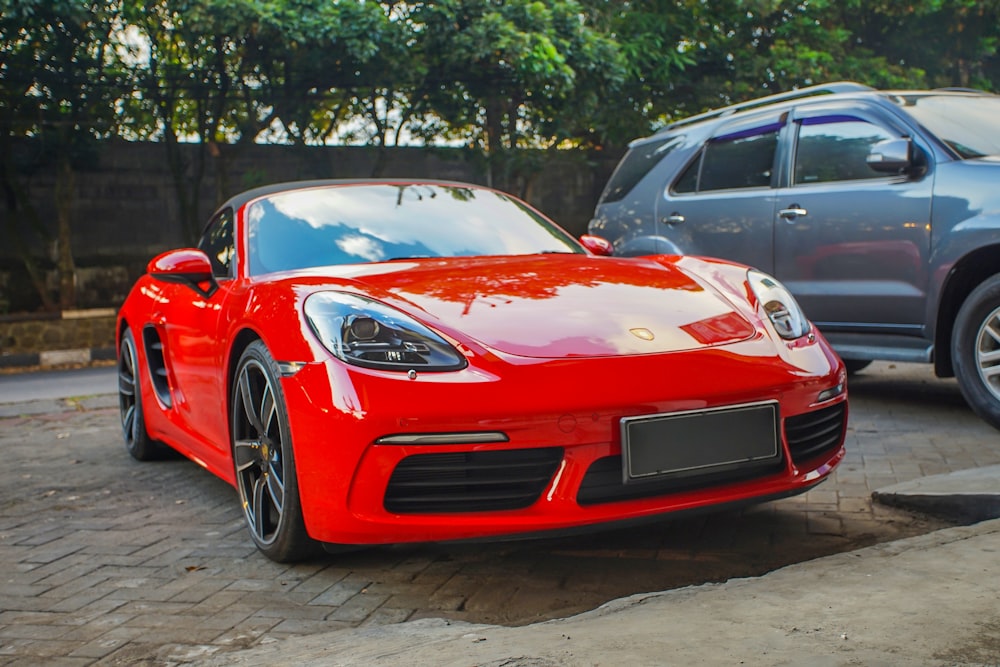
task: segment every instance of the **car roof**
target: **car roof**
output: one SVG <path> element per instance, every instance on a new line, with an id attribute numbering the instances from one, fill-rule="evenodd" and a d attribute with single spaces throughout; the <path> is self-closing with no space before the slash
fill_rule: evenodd
<path id="1" fill-rule="evenodd" d="M 744 112 L 753 111 L 774 107 L 787 106 L 796 101 L 813 97 L 838 98 L 877 95 L 889 98 L 935 95 L 972 95 L 995 96 L 990 92 L 966 88 L 947 88 L 916 90 L 880 90 L 867 85 L 849 81 L 840 81 L 807 87 L 763 97 L 711 110 L 675 121 L 663 127 L 652 135 L 636 142 L 640 143 L 653 136 L 658 136 L 682 128 L 725 118 Z"/>

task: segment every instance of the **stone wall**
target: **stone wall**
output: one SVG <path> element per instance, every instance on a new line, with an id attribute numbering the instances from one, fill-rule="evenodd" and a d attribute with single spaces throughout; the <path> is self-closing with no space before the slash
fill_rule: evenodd
<path id="1" fill-rule="evenodd" d="M 95 309 L 40 315 L 0 316 L 0 368 L 31 366 L 55 366 L 67 364 L 83 364 L 98 360 L 114 358 L 115 348 L 115 332 L 116 312 L 112 309 Z"/>
<path id="2" fill-rule="evenodd" d="M 364 178 L 379 170 L 383 177 L 426 177 L 488 184 L 524 198 L 575 235 L 583 234 L 603 186 L 618 157 L 572 151 L 519 151 L 507 166 L 493 165 L 492 170 L 472 152 L 453 148 L 395 148 L 380 154 L 374 149 L 358 147 L 302 147 L 261 145 L 204 147 L 195 143 L 182 147 L 187 165 L 188 186 L 193 186 L 196 160 L 201 150 L 208 157 L 200 191 L 200 219 L 206 221 L 216 207 L 229 196 L 264 183 L 317 178 Z M 183 227 L 175 187 L 163 144 L 116 142 L 103 145 L 89 162 L 77 168 L 73 209 L 72 247 L 77 267 L 78 308 L 117 307 L 150 258 L 165 250 L 192 242 Z M 0 208 L 0 229 L 5 236 L 13 224 L 44 268 L 52 269 L 55 257 L 55 181 L 53 170 L 43 165 L 22 178 L 49 234 L 47 241 L 22 220 L 11 220 L 8 210 Z M 39 300 L 11 242 L 0 242 L 0 313 L 38 310 Z M 55 274 L 50 270 L 50 282 L 54 292 Z M 31 143 L 20 148 L 30 154 Z"/>

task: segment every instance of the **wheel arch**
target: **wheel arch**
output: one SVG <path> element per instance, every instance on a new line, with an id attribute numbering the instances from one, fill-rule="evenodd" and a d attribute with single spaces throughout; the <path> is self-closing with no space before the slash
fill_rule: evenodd
<path id="1" fill-rule="evenodd" d="M 226 417 L 228 425 L 232 408 L 232 389 L 240 358 L 248 346 L 255 341 L 262 340 L 261 335 L 252 329 L 244 328 L 234 336 L 232 345 L 230 347 L 226 365 Z M 227 425 L 227 431 L 230 429 Z"/>
<path id="2" fill-rule="evenodd" d="M 992 276 L 1000 273 L 1000 243 L 976 249 L 958 260 L 949 272 L 941 290 L 935 322 L 934 351 L 935 372 L 940 377 L 953 377 L 954 373 L 951 349 L 951 345 L 956 316 L 969 294 L 979 285 Z"/>
<path id="3" fill-rule="evenodd" d="M 115 333 L 116 339 L 116 350 L 120 350 L 123 337 L 126 330 L 130 328 L 126 316 L 121 316 L 118 320 Z"/>

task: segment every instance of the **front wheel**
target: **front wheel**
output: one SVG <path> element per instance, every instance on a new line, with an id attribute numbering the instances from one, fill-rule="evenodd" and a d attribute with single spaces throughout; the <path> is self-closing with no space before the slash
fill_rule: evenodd
<path id="1" fill-rule="evenodd" d="M 972 409 L 977 415 L 996 428 L 1000 429 L 1000 273 L 982 283 L 969 295 L 958 312 L 952 338 L 952 361 L 962 394 Z"/>
<path id="2" fill-rule="evenodd" d="M 151 438 L 146 430 L 141 392 L 140 370 L 135 340 L 130 329 L 126 329 L 123 334 L 117 360 L 119 405 L 123 438 L 127 451 L 136 460 L 145 461 L 163 458 L 167 452 L 165 446 Z"/>
<path id="3" fill-rule="evenodd" d="M 230 420 L 233 455 L 238 492 L 247 526 L 254 542 L 260 551 L 275 562 L 292 562 L 311 555 L 316 549 L 316 543 L 307 536 L 300 501 L 287 412 L 279 379 L 280 373 L 276 363 L 262 342 L 254 341 L 243 353 L 239 361 L 232 391 Z"/>

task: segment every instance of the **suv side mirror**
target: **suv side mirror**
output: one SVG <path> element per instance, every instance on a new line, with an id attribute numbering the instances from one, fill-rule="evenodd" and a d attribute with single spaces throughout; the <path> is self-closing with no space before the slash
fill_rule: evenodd
<path id="1" fill-rule="evenodd" d="M 216 290 L 218 286 L 213 276 L 211 263 L 209 258 L 203 251 L 192 248 L 167 251 L 152 259 L 147 266 L 147 273 L 157 280 L 186 284 L 205 298 L 209 298 Z"/>
<path id="2" fill-rule="evenodd" d="M 913 144 L 910 136 L 897 139 L 889 139 L 876 143 L 871 149 L 866 159 L 867 165 L 875 171 L 886 173 L 901 173 L 913 167 Z"/>

